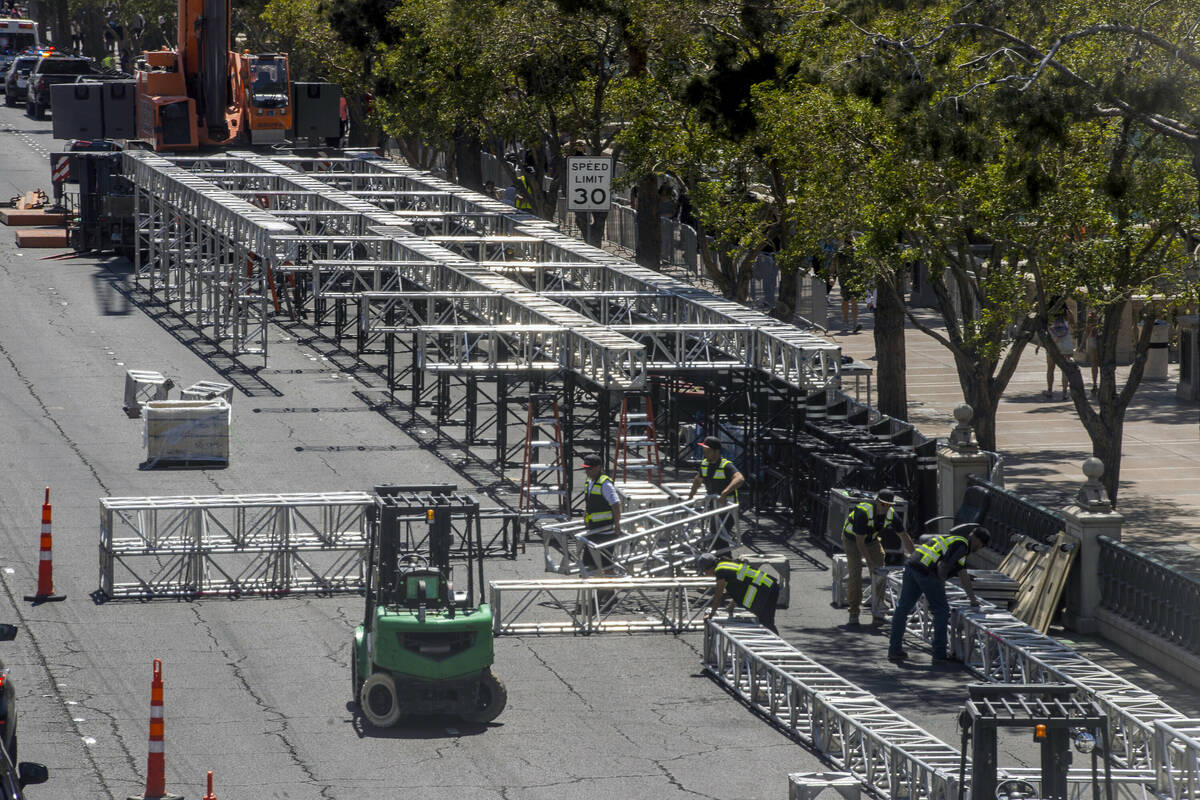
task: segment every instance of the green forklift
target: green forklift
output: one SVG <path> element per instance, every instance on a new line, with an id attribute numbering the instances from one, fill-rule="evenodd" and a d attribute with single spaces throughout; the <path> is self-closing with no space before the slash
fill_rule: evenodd
<path id="1" fill-rule="evenodd" d="M 454 715 L 471 722 L 490 723 L 503 711 L 507 700 L 506 688 L 491 670 L 494 658 L 491 608 L 484 601 L 485 586 L 477 501 L 455 492 L 453 485 L 376 487 L 377 503 L 368 513 L 370 537 L 364 622 L 355 628 L 352 664 L 353 697 L 366 721 L 378 729 L 394 726 L 406 717 L 421 715 Z M 452 550 L 465 569 L 466 589 L 458 590 L 453 583 Z M 462 533 L 455 549 L 455 522 Z"/>

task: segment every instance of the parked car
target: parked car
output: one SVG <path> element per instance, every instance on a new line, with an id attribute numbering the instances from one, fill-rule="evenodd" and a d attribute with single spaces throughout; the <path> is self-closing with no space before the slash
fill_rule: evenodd
<path id="1" fill-rule="evenodd" d="M 54 53 L 40 58 L 29 76 L 29 82 L 26 100 L 26 114 L 35 119 L 43 119 L 45 112 L 51 105 L 50 86 L 62 83 L 74 83 L 82 76 L 96 75 L 96 71 L 91 60 L 87 58 Z"/>
<path id="2" fill-rule="evenodd" d="M 15 695 L 13 684 L 9 677 L 9 671 L 0 660 L 0 744 L 15 763 L 17 756 L 17 713 Z M 0 624 L 0 641 L 12 641 L 17 635 L 17 626 L 8 624 Z"/>
<path id="3" fill-rule="evenodd" d="M 45 765 L 29 762 L 24 762 L 17 764 L 4 749 L 0 747 L 0 800 L 24 800 L 23 786 L 43 783 L 48 780 L 48 770 Z"/>
<path id="4" fill-rule="evenodd" d="M 29 75 L 39 59 L 37 55 L 19 55 L 13 60 L 4 76 L 5 105 L 11 107 L 15 106 L 26 99 Z"/>

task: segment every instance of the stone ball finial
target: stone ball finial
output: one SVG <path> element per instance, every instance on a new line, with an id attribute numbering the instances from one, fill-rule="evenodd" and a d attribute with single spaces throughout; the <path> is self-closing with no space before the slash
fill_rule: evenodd
<path id="1" fill-rule="evenodd" d="M 1079 507 L 1092 512 L 1102 513 L 1112 511 L 1112 504 L 1103 485 L 1099 480 L 1105 471 L 1103 462 L 1099 458 L 1093 457 L 1086 458 L 1082 465 L 1082 471 L 1087 479 L 1077 494 L 1077 503 Z"/>
<path id="2" fill-rule="evenodd" d="M 954 408 L 953 412 L 953 417 L 959 425 L 968 425 L 973 417 L 973 409 L 968 403 L 962 403 Z"/>
<path id="3" fill-rule="evenodd" d="M 978 451 L 978 444 L 974 438 L 974 434 L 969 424 L 973 416 L 973 408 L 968 404 L 962 403 L 953 410 L 953 415 L 957 423 L 950 435 L 949 440 L 950 447 L 959 453 L 972 453 Z"/>

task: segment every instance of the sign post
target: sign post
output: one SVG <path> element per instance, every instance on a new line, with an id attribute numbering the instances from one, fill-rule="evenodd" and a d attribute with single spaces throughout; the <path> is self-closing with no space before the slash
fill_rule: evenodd
<path id="1" fill-rule="evenodd" d="M 611 186 L 612 182 L 613 162 L 611 157 L 576 156 L 567 158 L 567 210 L 575 212 L 609 212 L 612 201 Z"/>

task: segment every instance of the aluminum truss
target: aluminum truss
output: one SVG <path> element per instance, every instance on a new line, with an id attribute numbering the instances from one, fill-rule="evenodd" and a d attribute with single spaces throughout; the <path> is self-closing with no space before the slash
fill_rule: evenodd
<path id="1" fill-rule="evenodd" d="M 696 557 L 704 552 L 727 553 L 740 543 L 734 534 L 737 506 L 727 505 L 706 508 L 693 501 L 622 513 L 622 528 L 633 531 L 609 542 L 590 539 L 586 526 L 579 520 L 541 525 L 546 569 L 552 572 L 587 575 L 585 551 L 593 552 L 592 563 L 609 564 L 620 574 L 632 576 L 671 576 L 691 567 Z"/>
<path id="2" fill-rule="evenodd" d="M 268 593 L 355 591 L 363 589 L 367 508 L 374 505 L 374 496 L 358 492 L 336 493 L 174 497 L 108 498 L 100 499 L 100 592 L 110 598 L 141 598 Z"/>
<path id="3" fill-rule="evenodd" d="M 950 644 L 969 669 L 989 681 L 1008 683 L 1063 683 L 1076 686 L 1106 714 L 1112 761 L 1125 768 L 1155 774 L 1170 784 L 1186 784 L 1186 777 L 1200 759 L 1197 740 L 1184 737 L 1174 740 L 1170 748 L 1160 747 L 1158 723 L 1185 724 L 1184 716 L 1156 695 L 1089 661 L 1072 648 L 1027 626 L 1024 622 L 984 601 L 978 610 L 971 608 L 963 590 L 954 584 L 947 584 L 947 598 L 951 605 Z M 909 628 L 927 642 L 932 640 L 932 622 L 926 606 L 922 601 L 909 619 Z M 894 609 L 902 582 L 902 570 L 890 570 L 886 585 L 885 603 L 889 610 Z M 1200 798 L 1195 792 L 1189 797 Z"/>
<path id="4" fill-rule="evenodd" d="M 159 155 L 144 151 L 125 151 L 122 166 L 134 182 L 136 227 L 135 272 L 137 281 L 168 304 L 176 304 L 180 313 L 193 315 L 200 329 L 210 328 L 215 341 L 231 340 L 234 354 L 255 353 L 267 358 L 266 323 L 271 292 L 269 273 L 272 266 L 289 260 L 294 255 L 278 238 L 296 232 L 296 228 L 183 169 Z"/>
<path id="5" fill-rule="evenodd" d="M 703 617 L 711 601 L 714 582 L 711 578 L 620 578 L 574 579 L 508 580 L 490 582 L 490 600 L 494 630 L 497 635 L 535 635 L 557 633 L 589 634 L 607 632 L 660 632 L 677 633 L 700 629 L 704 623 Z"/>
<path id="6" fill-rule="evenodd" d="M 825 668 L 755 622 L 740 620 L 712 620 L 706 625 L 703 662 L 706 670 L 716 681 L 830 761 L 840 770 L 850 773 L 878 797 L 920 800 L 957 800 L 960 752 L 897 714 L 866 691 Z"/>
<path id="7" fill-rule="evenodd" d="M 961 750 L 941 741 L 882 704 L 877 698 L 811 659 L 751 619 L 712 619 L 706 624 L 703 663 L 709 675 L 751 707 L 830 761 L 837 769 L 849 773 L 874 796 L 887 799 L 958 800 Z M 1154 774 L 1144 770 L 1112 770 L 1115 795 L 1132 798 L 1145 797 L 1145 786 L 1153 784 Z M 1067 774 L 1072 799 L 1090 797 L 1092 778 L 1090 770 L 1078 769 Z M 1036 781 L 1040 775 L 1037 769 L 1002 768 L 1000 776 Z"/>

